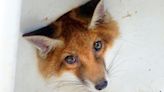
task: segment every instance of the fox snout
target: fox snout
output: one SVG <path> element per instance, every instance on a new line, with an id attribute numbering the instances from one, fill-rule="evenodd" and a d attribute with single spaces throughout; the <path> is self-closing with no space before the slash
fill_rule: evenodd
<path id="1" fill-rule="evenodd" d="M 84 72 L 83 70 L 84 75 L 83 73 L 84 76 L 81 76 L 85 78 L 84 81 L 86 80 L 90 81 L 92 85 L 90 86 L 92 86 L 97 90 L 102 90 L 106 88 L 108 84 L 108 82 L 105 75 L 106 73 L 106 71 L 105 66 L 103 61 L 92 61 L 94 62 L 89 62 L 91 63 L 87 66 L 89 67 L 84 67 L 86 68 Z"/>
<path id="2" fill-rule="evenodd" d="M 97 90 L 101 90 L 107 87 L 108 83 L 108 81 L 106 80 L 102 80 L 96 84 L 95 87 Z"/>

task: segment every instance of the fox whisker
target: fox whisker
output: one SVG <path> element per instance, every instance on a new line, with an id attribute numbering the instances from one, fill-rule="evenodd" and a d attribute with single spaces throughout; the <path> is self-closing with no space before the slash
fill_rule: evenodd
<path id="1" fill-rule="evenodd" d="M 109 70 L 110 72 L 113 66 L 113 63 L 117 61 L 116 60 L 118 56 L 119 52 L 120 54 L 121 48 L 123 45 L 121 45 L 118 49 L 116 53 L 111 61 L 112 62 L 108 65 L 107 69 L 107 73 L 109 73 Z"/>

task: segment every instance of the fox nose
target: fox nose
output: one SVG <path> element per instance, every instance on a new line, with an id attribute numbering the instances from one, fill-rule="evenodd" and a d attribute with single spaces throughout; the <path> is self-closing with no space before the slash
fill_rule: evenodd
<path id="1" fill-rule="evenodd" d="M 102 80 L 104 81 L 100 81 L 98 84 L 97 83 L 95 87 L 97 90 L 101 90 L 107 87 L 108 83 L 106 80 Z"/>

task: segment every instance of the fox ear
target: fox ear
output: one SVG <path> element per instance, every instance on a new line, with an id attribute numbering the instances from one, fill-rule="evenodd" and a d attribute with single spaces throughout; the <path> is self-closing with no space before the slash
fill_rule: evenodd
<path id="1" fill-rule="evenodd" d="M 24 36 L 24 38 L 28 40 L 28 41 L 34 45 L 34 47 L 36 47 L 39 51 L 39 55 L 40 53 L 41 57 L 46 57 L 49 52 L 54 49 L 56 48 L 54 47 L 61 46 L 63 43 L 61 40 L 53 39 L 43 36 Z"/>
<path id="2" fill-rule="evenodd" d="M 98 25 L 102 23 L 108 22 L 110 18 L 110 16 L 106 9 L 105 10 L 104 4 L 104 0 L 100 0 L 100 1 L 97 5 L 94 11 L 91 21 L 89 25 L 89 29 L 93 29 L 94 28 Z"/>

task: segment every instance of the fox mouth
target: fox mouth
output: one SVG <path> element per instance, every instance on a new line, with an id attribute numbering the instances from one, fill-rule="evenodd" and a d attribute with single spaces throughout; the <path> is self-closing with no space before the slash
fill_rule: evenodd
<path id="1" fill-rule="evenodd" d="M 70 73 L 64 73 L 60 78 L 52 77 L 46 82 L 48 88 L 56 91 L 53 92 L 104 92 L 105 92 L 108 87 L 107 84 L 108 86 L 108 82 L 107 80 L 103 80 L 96 83 L 98 84 L 93 83 L 89 80 L 79 80 L 79 78 L 78 78 L 74 75 Z M 50 91 L 52 92 L 54 91 Z"/>
<path id="2" fill-rule="evenodd" d="M 107 80 L 103 80 L 101 81 L 96 84 L 91 83 L 90 81 L 86 81 L 86 82 L 82 84 L 86 86 L 85 87 L 90 91 L 88 92 L 101 92 L 105 90 L 107 88 L 108 82 Z"/>
<path id="3" fill-rule="evenodd" d="M 99 82 L 96 84 L 94 84 L 88 80 L 84 81 L 83 79 L 82 84 L 84 85 L 89 89 L 94 89 L 98 91 L 100 91 L 106 88 L 108 84 L 108 81 L 107 80 L 103 80 Z"/>

